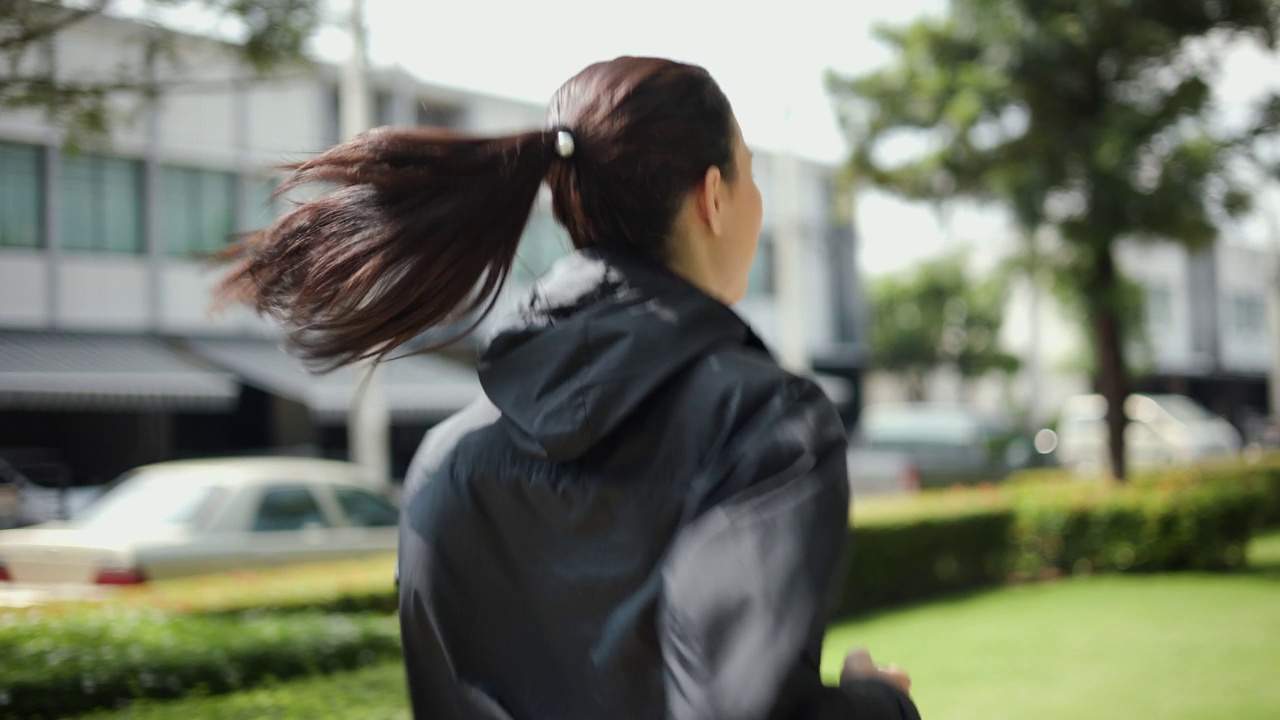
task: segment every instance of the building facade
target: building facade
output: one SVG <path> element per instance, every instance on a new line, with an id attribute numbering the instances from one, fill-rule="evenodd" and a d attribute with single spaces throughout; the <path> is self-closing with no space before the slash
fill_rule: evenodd
<path id="1" fill-rule="evenodd" d="M 268 80 L 251 80 L 226 46 L 206 38 L 184 37 L 178 60 L 147 60 L 138 41 L 146 27 L 103 17 L 61 32 L 42 58 L 60 76 L 89 78 L 128 64 L 162 88 L 153 99 L 133 104 L 121 99 L 110 142 L 73 151 L 58 128 L 37 112 L 0 112 L 0 452 L 34 453 L 66 464 L 75 483 L 102 480 L 137 464 L 180 456 L 269 451 L 343 456 L 346 412 L 359 387 L 354 370 L 313 377 L 279 349 L 276 328 L 240 307 L 209 313 L 217 273 L 207 259 L 235 235 L 263 227 L 285 209 L 270 199 L 278 179 L 270 168 L 316 153 L 338 142 L 338 70 L 317 64 Z M 834 220 L 833 168 L 801 162 L 801 246 L 807 347 L 835 398 L 853 407 L 860 362 L 854 239 L 848 225 Z M 371 115 L 376 125 L 440 126 L 477 134 L 494 134 L 543 126 L 544 107 L 421 82 L 399 70 L 376 70 L 371 83 Z M 477 396 L 473 347 L 451 353 L 406 358 L 389 363 L 383 376 L 392 417 L 393 474 L 401 471 L 425 429 Z M 509 308 L 570 244 L 543 196 L 528 225 L 519 260 L 497 311 Z M 772 275 L 771 157 L 758 153 L 759 180 L 766 199 L 766 226 L 750 296 L 739 309 L 767 339 L 777 338 L 777 302 Z"/>

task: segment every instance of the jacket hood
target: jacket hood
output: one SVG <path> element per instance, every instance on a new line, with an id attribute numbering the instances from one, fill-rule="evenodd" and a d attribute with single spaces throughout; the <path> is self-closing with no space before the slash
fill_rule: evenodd
<path id="1" fill-rule="evenodd" d="M 531 297 L 510 325 L 495 336 L 478 364 L 479 380 L 488 398 L 500 411 L 517 446 L 530 455 L 560 461 L 579 458 L 624 421 L 667 380 L 713 348 L 727 344 L 764 346 L 734 311 L 657 263 L 610 251 L 581 250 L 559 261 L 534 289 Z"/>

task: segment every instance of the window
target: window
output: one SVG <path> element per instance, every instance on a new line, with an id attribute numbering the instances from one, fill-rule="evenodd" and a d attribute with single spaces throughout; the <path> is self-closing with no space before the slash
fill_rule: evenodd
<path id="1" fill-rule="evenodd" d="M 263 228 L 274 222 L 281 215 L 282 199 L 273 199 L 273 194 L 279 186 L 279 182 L 272 178 L 252 178 L 248 181 L 247 220 L 249 228 Z"/>
<path id="2" fill-rule="evenodd" d="M 1145 309 L 1146 321 L 1148 329 L 1165 328 L 1173 325 L 1172 292 L 1166 287 L 1148 287 L 1145 291 Z"/>
<path id="3" fill-rule="evenodd" d="M 528 284 L 547 272 L 556 261 L 567 253 L 571 243 L 566 230 L 557 222 L 549 211 L 540 208 L 535 210 L 525 229 L 513 269 L 515 280 L 520 283 Z"/>
<path id="4" fill-rule="evenodd" d="M 749 274 L 748 285 L 748 296 L 767 296 L 775 293 L 775 263 L 774 254 L 775 250 L 772 233 L 768 231 L 763 231 L 760 237 L 757 252 Z"/>
<path id="5" fill-rule="evenodd" d="M 350 524 L 357 527 L 392 527 L 398 524 L 399 513 L 395 507 L 379 496 L 371 492 L 357 489 L 344 488 L 335 490 L 335 496 Z"/>
<path id="6" fill-rule="evenodd" d="M 303 487 L 271 489 L 264 493 L 253 527 L 254 532 L 298 531 L 309 525 L 329 526 L 311 491 Z"/>
<path id="7" fill-rule="evenodd" d="M 63 248 L 70 250 L 139 254 L 143 252 L 142 185 L 142 165 L 137 161 L 93 155 L 63 156 L 61 163 L 60 192 L 61 243 Z"/>
<path id="8" fill-rule="evenodd" d="M 419 100 L 416 109 L 416 124 L 420 126 L 446 128 L 457 128 L 461 122 L 462 111 L 460 108 L 437 104 L 426 100 Z"/>
<path id="9" fill-rule="evenodd" d="M 0 247 L 19 248 L 37 248 L 43 244 L 43 174 L 41 165 L 42 147 L 0 143 Z"/>
<path id="10" fill-rule="evenodd" d="M 183 167 L 164 167 L 161 171 L 163 229 L 166 253 L 181 256 L 216 252 L 228 243 L 234 228 L 234 199 L 236 184 L 234 175 L 230 173 Z"/>
<path id="11" fill-rule="evenodd" d="M 1265 303 L 1262 297 L 1255 295 L 1247 295 L 1237 294 L 1230 297 L 1229 316 L 1228 322 L 1230 328 L 1237 334 L 1243 336 L 1260 335 L 1265 333 L 1266 317 Z"/>

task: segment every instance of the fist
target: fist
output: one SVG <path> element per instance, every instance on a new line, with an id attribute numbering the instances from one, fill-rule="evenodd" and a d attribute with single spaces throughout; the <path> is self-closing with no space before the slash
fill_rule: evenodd
<path id="1" fill-rule="evenodd" d="M 842 670 L 841 679 L 851 678 L 880 680 L 896 687 L 906 694 L 910 694 L 911 682 L 910 676 L 894 663 L 884 667 L 877 665 L 867 650 L 860 648 L 854 650 L 846 657 Z"/>

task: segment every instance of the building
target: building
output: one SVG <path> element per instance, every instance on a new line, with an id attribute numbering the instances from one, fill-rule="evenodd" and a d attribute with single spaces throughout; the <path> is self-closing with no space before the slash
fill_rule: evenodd
<path id="1" fill-rule="evenodd" d="M 1238 244 L 1225 238 L 1212 247 L 1194 252 L 1175 244 L 1125 246 L 1119 259 L 1128 276 L 1144 287 L 1146 336 L 1138 354 L 1134 390 L 1146 392 L 1172 392 L 1187 395 L 1230 420 L 1248 436 L 1267 415 L 1278 411 L 1268 407 L 1268 377 L 1273 349 L 1267 326 L 1267 296 L 1278 254 Z"/>
<path id="2" fill-rule="evenodd" d="M 358 385 L 354 370 L 313 377 L 279 349 L 273 327 L 239 307 L 212 317 L 208 312 L 215 275 L 204 258 L 234 235 L 264 226 L 282 210 L 268 201 L 276 181 L 268 169 L 330 146 L 338 140 L 337 69 L 319 64 L 271 80 L 252 83 L 227 47 L 206 37 L 183 37 L 179 59 L 145 58 L 138 37 L 145 27 L 118 19 L 96 18 L 62 32 L 44 56 L 58 75 L 92 78 L 123 63 L 156 80 L 163 91 L 138 107 L 124 105 L 109 145 L 71 153 L 58 130 L 36 112 L 0 112 L 0 450 L 37 449 L 67 465 L 75 482 L 101 481 L 140 463 L 182 456 L 261 451 L 345 455 L 345 416 Z M 852 232 L 833 218 L 832 168 L 801 162 L 807 343 L 832 392 L 848 405 L 860 367 Z M 439 125 L 482 135 L 543 126 L 544 107 L 433 85 L 393 69 L 374 72 L 371 102 L 375 125 Z M 402 472 L 424 429 L 475 398 L 474 352 L 408 357 L 389 363 L 384 376 L 392 417 L 393 473 Z M 518 265 L 499 308 L 509 307 L 569 244 L 543 197 L 530 222 Z M 766 228 L 759 267 L 741 311 L 769 338 L 778 336 L 771 268 L 770 158 L 758 162 L 766 201 Z"/>

